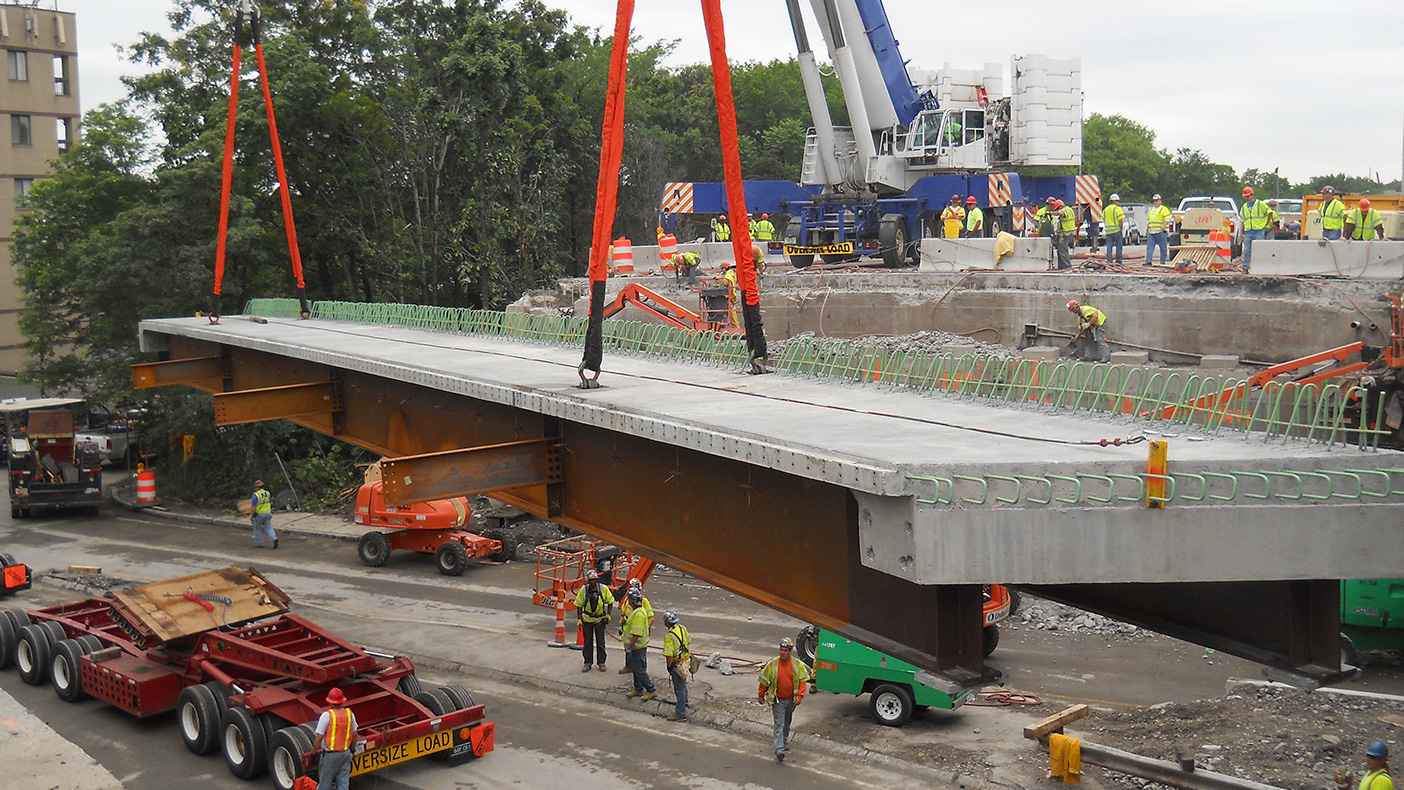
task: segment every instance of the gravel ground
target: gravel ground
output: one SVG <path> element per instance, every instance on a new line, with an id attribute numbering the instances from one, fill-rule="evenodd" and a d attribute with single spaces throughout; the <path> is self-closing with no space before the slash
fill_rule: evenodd
<path id="1" fill-rule="evenodd" d="M 958 355 L 968 353 L 986 354 L 1001 357 L 1013 357 L 1018 355 L 1017 349 L 973 339 L 967 336 L 933 330 L 901 335 L 872 335 L 849 339 L 829 338 L 834 342 L 845 342 L 858 345 L 886 348 L 891 351 L 918 351 L 937 352 L 948 350 Z M 771 342 L 769 350 L 773 359 L 780 356 L 786 343 L 799 339 L 812 339 L 816 337 L 814 332 L 805 332 L 788 339 Z"/>

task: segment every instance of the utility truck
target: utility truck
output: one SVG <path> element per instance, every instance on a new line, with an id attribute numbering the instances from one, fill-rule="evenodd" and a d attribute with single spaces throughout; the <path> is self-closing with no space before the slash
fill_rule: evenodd
<path id="1" fill-rule="evenodd" d="M 0 421 L 4 426 L 9 468 L 9 493 L 12 518 L 25 517 L 40 509 L 95 508 L 103 502 L 101 458 L 96 444 L 80 442 L 74 426 L 74 407 L 84 402 L 76 398 L 10 399 L 0 404 Z"/>

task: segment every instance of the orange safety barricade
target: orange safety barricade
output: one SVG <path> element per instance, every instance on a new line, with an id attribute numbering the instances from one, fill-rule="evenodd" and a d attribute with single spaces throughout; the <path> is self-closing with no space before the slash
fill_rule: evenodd
<path id="1" fill-rule="evenodd" d="M 625 275 L 634 273 L 632 245 L 629 239 L 622 237 L 614 240 L 612 247 L 614 269 L 617 274 Z"/>

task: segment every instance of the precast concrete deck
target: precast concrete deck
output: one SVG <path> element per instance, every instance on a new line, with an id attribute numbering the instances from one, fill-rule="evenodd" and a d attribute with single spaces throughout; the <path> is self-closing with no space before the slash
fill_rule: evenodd
<path id="1" fill-rule="evenodd" d="M 334 378 L 343 402 L 327 414 L 276 414 L 392 456 L 422 454 L 538 437 L 559 442 L 564 452 L 564 476 L 538 493 L 507 492 L 508 501 L 643 551 L 754 598 L 859 636 L 938 671 L 969 665 L 969 631 L 915 628 L 874 612 L 891 608 L 886 596 L 999 582 L 1045 586 L 1049 595 L 1075 601 L 1088 585 L 1154 585 L 1158 591 L 1119 611 L 1102 590 L 1082 599 L 1107 613 L 1299 671 L 1307 664 L 1328 666 L 1321 583 L 1265 595 L 1297 612 L 1311 598 L 1314 639 L 1303 641 L 1300 627 L 1247 636 L 1221 613 L 1191 615 L 1176 608 L 1217 599 L 1176 595 L 1201 583 L 1240 583 L 1231 599 L 1261 583 L 1396 575 L 1404 549 L 1404 466 L 1393 452 L 1221 431 L 1219 435 L 1091 412 L 1049 413 L 1032 404 L 991 405 L 956 394 L 932 395 L 786 375 L 750 376 L 737 370 L 607 353 L 599 390 L 578 389 L 579 348 L 385 325 L 271 318 L 264 324 L 231 315 L 214 327 L 202 318 L 148 320 L 141 323 L 142 348 L 170 361 L 223 358 L 219 378 L 181 381 L 215 393 L 258 392 Z M 1169 442 L 1169 475 L 1147 476 L 1147 438 Z M 935 607 L 956 597 L 906 599 Z M 1148 492 L 1166 506 L 1147 507 Z"/>

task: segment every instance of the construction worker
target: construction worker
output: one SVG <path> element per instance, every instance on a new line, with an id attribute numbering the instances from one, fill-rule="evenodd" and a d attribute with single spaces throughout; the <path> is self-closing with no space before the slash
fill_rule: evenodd
<path id="1" fill-rule="evenodd" d="M 1239 214 L 1242 221 L 1243 231 L 1243 269 L 1245 273 L 1249 272 L 1251 267 L 1251 251 L 1253 241 L 1265 238 L 1270 219 L 1268 206 L 1262 201 L 1257 200 L 1251 187 L 1244 187 L 1242 194 L 1244 202 L 1239 209 Z"/>
<path id="2" fill-rule="evenodd" d="M 1344 220 L 1344 235 L 1347 240 L 1365 240 L 1384 239 L 1383 221 L 1378 211 L 1370 208 L 1370 203 L 1368 199 L 1362 198 L 1359 202 L 1357 207 L 1346 213 Z"/>
<path id="3" fill-rule="evenodd" d="M 949 115 L 949 121 L 946 132 L 945 143 L 949 146 L 957 146 L 961 144 L 962 132 L 962 126 L 956 114 Z"/>
<path id="4" fill-rule="evenodd" d="M 1275 198 L 1267 200 L 1268 212 L 1268 221 L 1267 238 L 1275 238 L 1275 234 L 1281 229 L 1281 217 L 1277 210 L 1277 200 Z"/>
<path id="5" fill-rule="evenodd" d="M 254 480 L 254 489 L 251 500 L 252 508 L 251 524 L 256 548 L 263 548 L 263 539 L 265 535 L 272 543 L 272 548 L 276 550 L 279 546 L 278 536 L 272 525 L 272 513 L 271 494 L 265 489 L 263 480 Z"/>
<path id="6" fill-rule="evenodd" d="M 574 601 L 580 620 L 580 625 L 583 635 L 583 652 L 584 664 L 581 672 L 588 672 L 594 664 L 600 672 L 605 671 L 606 656 L 605 649 L 606 628 L 610 620 L 615 599 L 609 588 L 601 583 L 599 573 L 593 569 L 586 572 L 586 584 L 580 588 Z"/>
<path id="7" fill-rule="evenodd" d="M 1103 224 L 1106 241 L 1106 252 L 1105 259 L 1108 264 L 1114 263 L 1119 264 L 1123 263 L 1125 211 L 1120 205 L 1120 194 L 1114 193 L 1109 197 L 1110 203 L 1103 212 Z M 1113 260 L 1113 248 L 1115 248 L 1115 260 Z"/>
<path id="8" fill-rule="evenodd" d="M 1058 220 L 1058 228 L 1055 236 L 1059 270 L 1066 270 L 1071 268 L 1069 248 L 1075 241 L 1077 229 L 1077 216 L 1075 208 L 1070 205 L 1066 205 L 1060 200 L 1055 200 L 1054 207 Z"/>
<path id="9" fill-rule="evenodd" d="M 648 675 L 647 664 L 647 649 L 653 616 L 651 608 L 645 608 L 643 604 L 641 588 L 630 588 L 626 595 L 631 607 L 624 626 L 623 639 L 624 646 L 629 655 L 628 659 L 633 676 L 634 689 L 626 694 L 627 698 L 641 697 L 644 702 L 656 697 L 656 687 Z"/>
<path id="10" fill-rule="evenodd" d="M 1109 362 L 1110 353 L 1105 333 L 1106 315 L 1101 311 L 1090 305 L 1081 305 L 1075 300 L 1070 300 L 1067 304 L 1067 309 L 1078 316 L 1079 331 L 1069 346 L 1076 347 L 1076 356 L 1081 359 L 1104 363 Z"/>
<path id="11" fill-rule="evenodd" d="M 1092 254 L 1095 255 L 1099 248 L 1099 234 L 1098 221 L 1094 218 L 1099 215 L 1104 216 L 1104 210 L 1100 204 L 1100 197 L 1093 198 L 1093 202 L 1087 205 L 1086 214 L 1086 221 L 1087 237 Z"/>
<path id="12" fill-rule="evenodd" d="M 1328 185 L 1322 188 L 1322 203 L 1318 210 L 1318 215 L 1321 221 L 1322 237 L 1328 240 L 1338 240 L 1342 238 L 1344 217 L 1346 210 L 1344 204 L 1336 195 L 1333 187 Z"/>
<path id="13" fill-rule="evenodd" d="M 1362 779 L 1359 785 L 1359 790 L 1393 790 L 1394 784 L 1389 771 L 1388 760 L 1389 754 L 1387 745 L 1380 741 L 1375 741 L 1370 744 L 1366 751 L 1366 774 Z"/>
<path id="14" fill-rule="evenodd" d="M 943 238 L 959 238 L 966 214 L 965 210 L 961 207 L 959 195 L 951 195 L 950 203 L 943 211 L 940 218 L 944 229 Z"/>
<path id="15" fill-rule="evenodd" d="M 675 696 L 675 713 L 667 717 L 668 721 L 687 721 L 686 707 L 688 698 L 686 673 L 690 672 L 690 634 L 675 612 L 670 610 L 665 613 L 664 619 L 666 630 L 663 653 Z"/>
<path id="16" fill-rule="evenodd" d="M 1151 265 L 1154 252 L 1158 247 L 1160 251 L 1160 263 L 1165 264 L 1168 258 L 1168 236 L 1173 224 L 1174 217 L 1170 209 L 1162 204 L 1161 194 L 1156 193 L 1152 199 L 1152 207 L 1149 212 L 1147 220 L 1147 242 L 1146 263 Z"/>
<path id="17" fill-rule="evenodd" d="M 753 240 L 761 242 L 768 242 L 774 240 L 776 228 L 768 218 L 768 214 L 761 214 L 760 218 L 755 224 L 754 231 L 752 235 Z"/>
<path id="18" fill-rule="evenodd" d="M 318 790 L 348 790 L 351 769 L 356 745 L 362 740 L 357 731 L 358 725 L 353 711 L 346 707 L 346 698 L 341 688 L 333 688 L 326 696 L 327 709 L 321 713 L 316 726 L 312 752 L 320 754 Z"/>
<path id="19" fill-rule="evenodd" d="M 977 197 L 969 196 L 966 200 L 966 237 L 976 238 L 985 236 L 983 211 L 978 207 Z"/>
<path id="20" fill-rule="evenodd" d="M 787 636 L 779 642 L 779 654 L 764 665 L 759 675 L 758 702 L 771 705 L 773 717 L 773 744 L 776 761 L 783 762 L 786 755 L 794 709 L 801 703 L 813 675 L 811 669 L 802 661 L 792 656 L 794 641 Z"/>
<path id="21" fill-rule="evenodd" d="M 625 626 L 636 605 L 641 605 L 648 613 L 648 623 L 650 630 L 654 619 L 654 614 L 649 600 L 642 595 L 642 584 L 637 578 L 631 578 L 628 582 L 625 596 L 619 601 L 621 610 L 620 631 L 620 637 L 623 642 Z M 626 649 L 625 654 L 625 665 L 617 674 L 632 674 L 632 658 Z M 639 592 L 639 604 L 635 604 L 629 593 Z"/>
<path id="22" fill-rule="evenodd" d="M 731 229 L 727 219 L 726 215 L 720 215 L 717 219 L 715 230 L 715 240 L 718 242 L 727 242 L 731 240 Z"/>
<path id="23" fill-rule="evenodd" d="M 728 288 L 728 322 L 730 327 L 737 328 L 741 326 L 737 306 L 740 300 L 740 295 L 738 275 L 736 265 L 733 261 L 726 261 L 722 263 L 723 275 L 717 278 L 718 282 Z"/>
<path id="24" fill-rule="evenodd" d="M 673 260 L 678 278 L 683 280 L 685 284 L 691 286 L 696 285 L 701 265 L 701 256 L 695 251 L 684 251 L 675 255 Z"/>

